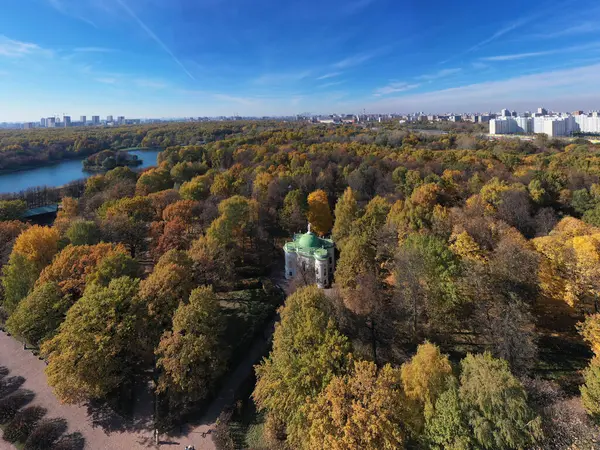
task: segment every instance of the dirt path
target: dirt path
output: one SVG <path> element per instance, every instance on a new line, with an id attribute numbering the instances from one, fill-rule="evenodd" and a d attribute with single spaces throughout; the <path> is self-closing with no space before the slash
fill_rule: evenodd
<path id="1" fill-rule="evenodd" d="M 0 331 L 0 366 L 6 367 L 10 372 L 8 376 L 23 376 L 26 381 L 20 388 L 33 391 L 35 396 L 31 404 L 45 407 L 48 411 L 47 418 L 62 417 L 68 421 L 68 432 L 80 431 L 86 440 L 86 449 L 93 450 L 123 450 L 156 448 L 152 441 L 152 431 L 146 428 L 147 420 L 139 420 L 129 423 L 111 411 L 106 408 L 96 408 L 89 405 L 66 405 L 59 402 L 48 385 L 44 371 L 46 365 L 29 351 L 24 349 L 21 343 L 5 333 Z M 0 439 L 0 449 L 15 449 L 11 445 Z"/>

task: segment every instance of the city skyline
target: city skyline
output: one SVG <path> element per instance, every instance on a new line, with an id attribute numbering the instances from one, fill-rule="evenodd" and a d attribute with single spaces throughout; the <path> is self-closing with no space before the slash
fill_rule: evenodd
<path id="1" fill-rule="evenodd" d="M 518 110 L 532 109 L 542 103 L 553 110 L 596 109 L 600 106 L 600 88 L 596 80 L 600 67 L 600 40 L 593 40 L 600 28 L 600 6 L 591 0 L 546 3 L 542 9 L 533 2 L 520 4 L 518 9 L 498 8 L 491 15 L 474 2 L 451 3 L 438 1 L 399 7 L 393 0 L 313 1 L 274 7 L 269 1 L 224 3 L 218 0 L 200 2 L 151 0 L 32 0 L 36 14 L 31 14 L 31 3 L 7 0 L 0 18 L 0 96 L 0 122 L 38 120 L 50 111 L 67 111 L 73 119 L 93 112 L 104 117 L 118 111 L 127 117 L 268 116 L 292 115 L 304 111 L 319 113 L 370 111 L 381 113 L 419 111 L 495 111 L 509 103 Z"/>

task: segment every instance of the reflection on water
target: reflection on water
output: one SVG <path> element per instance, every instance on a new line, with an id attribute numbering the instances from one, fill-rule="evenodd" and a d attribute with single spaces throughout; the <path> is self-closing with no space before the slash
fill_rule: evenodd
<path id="1" fill-rule="evenodd" d="M 66 160 L 51 166 L 47 166 L 18 172 L 0 175 L 0 193 L 10 193 L 19 192 L 31 188 L 41 186 L 55 187 L 63 185 L 76 180 L 89 177 L 93 174 L 83 171 L 82 160 Z M 143 162 L 143 164 L 133 169 L 136 170 L 156 166 L 159 149 L 151 150 L 136 150 L 129 152 L 133 155 L 137 155 Z"/>

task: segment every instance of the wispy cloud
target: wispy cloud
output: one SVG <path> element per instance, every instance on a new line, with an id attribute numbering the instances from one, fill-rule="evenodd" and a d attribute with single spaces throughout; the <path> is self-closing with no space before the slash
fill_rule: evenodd
<path id="1" fill-rule="evenodd" d="M 418 88 L 421 85 L 417 83 L 393 82 L 385 86 L 377 89 L 374 93 L 375 96 L 390 95 L 388 94 L 403 92 Z"/>
<path id="2" fill-rule="evenodd" d="M 495 110 L 509 102 L 516 107 L 524 104 L 529 108 L 540 102 L 558 109 L 572 109 L 576 107 L 580 109 L 590 108 L 600 100 L 600 89 L 597 82 L 600 71 L 600 63 L 571 69 L 550 71 L 536 74 L 520 76 L 498 81 L 479 83 L 423 93 L 407 95 L 399 99 L 383 99 L 370 107 L 383 112 L 403 110 L 408 111 L 417 109 L 434 112 L 465 110 L 482 111 Z"/>
<path id="3" fill-rule="evenodd" d="M 463 70 L 460 68 L 452 68 L 448 69 L 443 69 L 433 73 L 421 75 L 416 79 L 427 81 L 431 81 L 442 78 L 450 76 L 458 73 Z"/>
<path id="4" fill-rule="evenodd" d="M 360 65 L 370 60 L 379 54 L 379 52 L 372 52 L 368 53 L 363 53 L 354 55 L 339 61 L 333 64 L 332 67 L 339 69 L 344 69 Z"/>
<path id="5" fill-rule="evenodd" d="M 137 79 L 133 81 L 140 87 L 155 89 L 163 89 L 167 87 L 166 83 L 161 81 L 149 79 Z"/>
<path id="6" fill-rule="evenodd" d="M 115 0 L 131 18 L 145 31 L 147 35 L 157 43 L 173 60 L 185 73 L 188 77 L 195 81 L 195 77 L 191 74 L 185 66 L 162 40 L 145 24 L 123 0 Z"/>
<path id="7" fill-rule="evenodd" d="M 488 69 L 490 66 L 487 64 L 479 61 L 475 61 L 471 63 L 471 67 L 476 70 L 481 70 Z"/>
<path id="8" fill-rule="evenodd" d="M 481 58 L 482 61 L 509 61 L 523 59 L 548 55 L 556 53 L 556 51 L 543 51 L 539 52 L 533 52 L 513 54 L 500 55 L 488 57 Z"/>
<path id="9" fill-rule="evenodd" d="M 271 73 L 267 73 L 260 76 L 253 81 L 257 84 L 266 85 L 274 85 L 290 83 L 296 82 L 306 78 L 311 75 L 311 70 L 303 70 L 305 71 L 293 72 Z"/>
<path id="10" fill-rule="evenodd" d="M 117 83 L 118 81 L 118 79 L 113 77 L 98 77 L 94 80 L 100 83 L 113 85 Z"/>
<path id="11" fill-rule="evenodd" d="M 538 33 L 531 35 L 531 37 L 541 39 L 548 39 L 592 33 L 599 32 L 600 30 L 600 22 L 583 22 L 575 25 L 560 29 L 554 26 L 550 31 L 543 33 Z"/>
<path id="12" fill-rule="evenodd" d="M 80 48 L 75 48 L 73 51 L 77 53 L 111 53 L 116 51 L 115 49 L 100 47 L 78 47 Z"/>
<path id="13" fill-rule="evenodd" d="M 52 51 L 44 49 L 37 45 L 37 44 L 19 41 L 11 39 L 3 35 L 0 35 L 0 56 L 12 58 L 19 58 L 31 55 L 41 55 L 50 56 L 52 55 Z"/>
<path id="14" fill-rule="evenodd" d="M 328 73 L 316 78 L 318 80 L 323 80 L 335 77 L 342 75 L 342 72 L 331 72 L 333 73 Z"/>
<path id="15" fill-rule="evenodd" d="M 339 81 L 335 81 L 322 84 L 318 86 L 317 87 L 322 89 L 340 85 L 346 82 L 342 80 Z"/>
<path id="16" fill-rule="evenodd" d="M 93 21 L 87 18 L 82 16 L 75 13 L 72 7 L 73 5 L 72 3 L 68 5 L 62 0 L 47 0 L 50 5 L 56 10 L 62 14 L 76 19 L 84 22 L 93 27 L 97 29 L 98 27 Z"/>
<path id="17" fill-rule="evenodd" d="M 496 61 L 509 61 L 533 58 L 538 57 L 563 53 L 573 53 L 596 49 L 600 49 L 600 41 L 598 42 L 592 42 L 582 45 L 559 48 L 545 51 L 534 52 L 530 52 L 511 54 L 497 55 L 480 58 L 481 61 L 487 61 L 491 62 Z"/>

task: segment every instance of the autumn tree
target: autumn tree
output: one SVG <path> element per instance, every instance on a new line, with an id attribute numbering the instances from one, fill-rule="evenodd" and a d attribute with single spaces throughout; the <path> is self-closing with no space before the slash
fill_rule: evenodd
<path id="1" fill-rule="evenodd" d="M 192 261 L 185 253 L 172 250 L 161 257 L 150 276 L 140 283 L 139 301 L 145 311 L 149 321 L 148 329 L 151 330 L 151 339 L 159 338 L 163 331 L 169 327 L 173 314 L 180 302 L 188 298 L 192 289 Z"/>
<path id="2" fill-rule="evenodd" d="M 49 282 L 57 283 L 60 288 L 63 295 L 68 295 L 73 302 L 83 295 L 89 276 L 93 273 L 104 258 L 110 257 L 118 253 L 127 254 L 126 249 L 121 245 L 102 243 L 93 246 L 83 245 L 77 246 L 69 245 L 58 254 L 50 265 L 45 268 L 40 275 L 37 285 L 40 285 Z"/>
<path id="3" fill-rule="evenodd" d="M 414 403 L 412 410 L 412 426 L 415 431 L 420 431 L 424 424 L 424 420 L 430 417 L 433 413 L 437 399 L 448 387 L 453 378 L 452 367 L 446 355 L 442 355 L 439 349 L 436 345 L 427 342 L 417 347 L 417 352 L 410 361 L 401 366 L 401 375 L 404 392 L 408 400 Z"/>
<path id="4" fill-rule="evenodd" d="M 112 252 L 104 256 L 96 265 L 93 271 L 87 277 L 87 284 L 95 283 L 102 286 L 107 287 L 113 279 L 123 277 L 138 278 L 141 272 L 139 263 L 128 254 L 123 252 Z"/>
<path id="5" fill-rule="evenodd" d="M 91 399 L 102 398 L 132 379 L 135 372 L 139 354 L 138 313 L 134 301 L 138 291 L 138 281 L 125 277 L 112 280 L 108 287 L 93 284 L 86 290 L 85 294 L 69 311 L 56 336 L 42 344 L 41 352 L 48 362 L 46 372 L 49 384 L 62 402 L 69 403 L 77 403 Z"/>
<path id="6" fill-rule="evenodd" d="M 590 346 L 596 357 L 600 357 L 600 312 L 592 315 L 588 315 L 583 323 L 578 324 L 578 329 L 584 340 L 588 342 Z"/>
<path id="7" fill-rule="evenodd" d="M 34 263 L 36 267 L 40 270 L 52 261 L 52 259 L 58 250 L 59 235 L 57 231 L 49 227 L 44 227 L 36 225 L 23 231 L 16 240 L 13 249 L 13 253 L 18 253 L 24 256 L 30 261 Z"/>
<path id="8" fill-rule="evenodd" d="M 157 364 L 162 370 L 158 385 L 158 392 L 180 393 L 185 397 L 186 401 L 197 401 L 206 397 L 210 392 L 214 382 L 224 370 L 226 362 L 226 353 L 221 342 L 221 338 L 224 328 L 224 321 L 217 298 L 210 287 L 202 287 L 193 290 L 187 303 L 180 303 L 174 313 L 172 330 L 164 333 L 156 350 Z"/>
<path id="9" fill-rule="evenodd" d="M 332 237 L 339 249 L 342 249 L 346 239 L 350 237 L 353 223 L 358 218 L 359 212 L 357 201 L 352 188 L 348 187 L 337 201 L 335 209 L 335 221 L 332 233 Z"/>
<path id="10" fill-rule="evenodd" d="M 186 200 L 194 200 L 196 201 L 203 200 L 209 197 L 210 193 L 210 188 L 212 181 L 212 176 L 208 175 L 203 175 L 197 176 L 186 182 L 181 185 L 180 191 L 182 198 Z"/>
<path id="11" fill-rule="evenodd" d="M 12 333 L 23 338 L 28 342 L 34 345 L 38 345 L 43 341 L 51 337 L 64 319 L 68 309 L 72 305 L 69 301 L 63 298 L 63 295 L 59 287 L 56 283 L 48 282 L 38 286 L 23 300 L 19 304 L 16 310 L 9 318 L 6 325 L 7 329 Z"/>
<path id="12" fill-rule="evenodd" d="M 313 398 L 326 387 L 334 376 L 344 374 L 346 369 L 349 347 L 347 340 L 337 329 L 330 315 L 329 299 L 315 286 L 298 290 L 287 299 L 286 304 L 280 311 L 281 321 L 276 325 L 272 352 L 256 367 L 257 381 L 253 395 L 258 408 L 285 424 L 291 444 L 299 444 L 302 439 L 302 431 L 305 421 L 302 407 L 308 399 Z"/>
<path id="13" fill-rule="evenodd" d="M 306 228 L 307 222 L 306 216 L 308 208 L 307 199 L 300 189 L 295 189 L 287 193 L 284 199 L 283 207 L 280 212 L 280 221 L 284 228 L 290 233 L 298 232 Z"/>
<path id="14" fill-rule="evenodd" d="M 139 195 L 146 195 L 168 189 L 173 186 L 173 180 L 168 170 L 160 168 L 155 168 L 147 171 L 142 174 L 137 181 L 136 188 L 136 193 Z"/>
<path id="15" fill-rule="evenodd" d="M 206 236 L 202 236 L 191 243 L 188 253 L 192 261 L 192 271 L 195 282 L 199 285 L 205 285 L 218 286 L 225 285 L 236 277 L 235 276 L 232 257 L 231 253 L 221 246 L 215 239 Z"/>
<path id="16" fill-rule="evenodd" d="M 327 386 L 307 407 L 307 433 L 299 442 L 299 448 L 311 449 L 324 448 L 335 450 L 359 450 L 400 449 L 406 446 L 406 433 L 403 429 L 403 421 L 405 414 L 405 402 L 399 370 L 386 365 L 380 369 L 372 362 L 355 362 L 353 370 L 349 375 L 334 377 Z"/>
<path id="17" fill-rule="evenodd" d="M 238 257 L 243 257 L 244 252 L 248 244 L 253 244 L 256 240 L 258 228 L 258 206 L 257 201 L 237 195 L 220 202 L 218 207 L 220 216 L 213 222 L 207 231 L 207 237 L 216 241 L 219 245 L 233 250 Z"/>
<path id="18" fill-rule="evenodd" d="M 333 220 L 326 192 L 322 190 L 318 190 L 311 193 L 308 197 L 308 220 L 315 232 L 322 236 L 326 234 L 331 230 L 333 224 Z"/>

